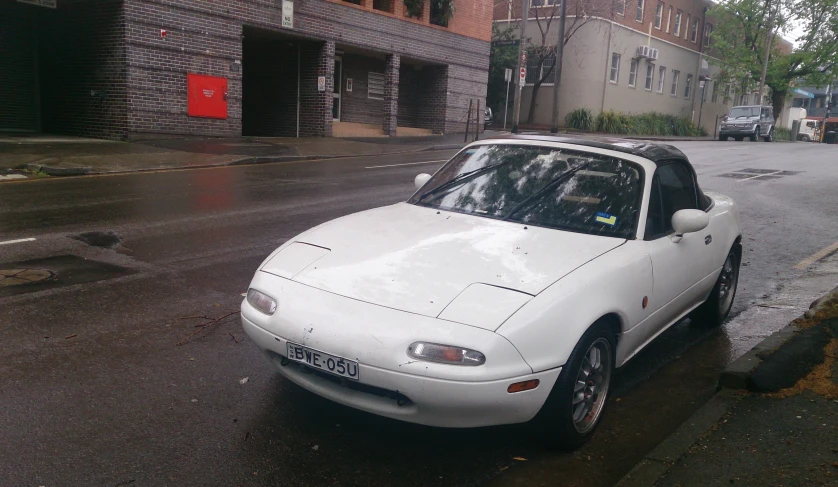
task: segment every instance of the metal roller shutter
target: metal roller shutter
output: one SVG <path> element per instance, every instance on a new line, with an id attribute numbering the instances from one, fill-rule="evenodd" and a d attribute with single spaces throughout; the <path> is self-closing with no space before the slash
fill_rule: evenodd
<path id="1" fill-rule="evenodd" d="M 38 130 L 36 30 L 33 13 L 20 8 L 0 6 L 0 69 L 0 131 L 33 132 Z"/>

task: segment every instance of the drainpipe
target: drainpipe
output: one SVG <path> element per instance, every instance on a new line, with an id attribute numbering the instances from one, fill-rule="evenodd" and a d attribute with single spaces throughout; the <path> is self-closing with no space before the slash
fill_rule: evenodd
<path id="1" fill-rule="evenodd" d="M 606 89 L 609 81 L 610 59 L 614 20 L 610 20 L 608 42 L 605 54 L 605 72 L 603 84 L 601 102 L 601 106 L 600 113 L 604 111 L 606 93 Z"/>
<path id="2" fill-rule="evenodd" d="M 299 138 L 300 136 L 300 125 L 301 93 L 300 89 L 301 77 L 301 47 L 298 43 L 297 55 L 298 53 L 297 80 L 297 100 L 296 123 L 296 137 Z"/>

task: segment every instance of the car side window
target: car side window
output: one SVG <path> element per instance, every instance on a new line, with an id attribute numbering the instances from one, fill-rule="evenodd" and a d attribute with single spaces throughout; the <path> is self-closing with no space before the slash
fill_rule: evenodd
<path id="1" fill-rule="evenodd" d="M 669 233 L 673 230 L 671 222 L 674 213 L 683 209 L 698 209 L 696 186 L 691 172 L 683 164 L 676 162 L 660 165 L 656 171 L 653 180 L 649 205 L 647 213 L 647 226 L 646 234 L 650 237 L 655 238 Z M 656 195 L 660 195 L 656 202 Z"/>

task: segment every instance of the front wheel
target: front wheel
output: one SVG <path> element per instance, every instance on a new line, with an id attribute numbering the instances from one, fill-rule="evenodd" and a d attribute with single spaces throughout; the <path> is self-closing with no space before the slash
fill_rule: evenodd
<path id="1" fill-rule="evenodd" d="M 772 127 L 769 131 L 768 135 L 765 136 L 764 141 L 767 142 L 772 142 L 773 140 L 774 135 L 774 131 Z"/>
<path id="2" fill-rule="evenodd" d="M 760 131 L 759 127 L 756 127 L 754 133 L 752 133 L 749 137 L 751 142 L 755 142 L 760 136 Z"/>
<path id="3" fill-rule="evenodd" d="M 809 142 L 810 141 L 810 137 L 807 135 L 803 135 L 801 138 L 801 140 L 805 142 Z"/>
<path id="4" fill-rule="evenodd" d="M 730 313 L 737 289 L 741 257 L 741 248 L 735 245 L 730 251 L 723 265 L 719 276 L 707 300 L 694 311 L 690 317 L 692 321 L 714 327 L 721 325 Z"/>
<path id="5" fill-rule="evenodd" d="M 588 329 L 577 344 L 564 367 L 549 396 L 533 422 L 537 436 L 550 446 L 566 450 L 571 450 L 579 447 L 591 436 L 602 415 L 609 389 L 614 366 L 615 336 L 605 321 L 599 321 Z"/>

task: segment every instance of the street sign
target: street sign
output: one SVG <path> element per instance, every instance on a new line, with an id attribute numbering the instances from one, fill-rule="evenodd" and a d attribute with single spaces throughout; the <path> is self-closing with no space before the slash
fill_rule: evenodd
<path id="1" fill-rule="evenodd" d="M 493 41 L 491 42 L 492 46 L 497 47 L 499 47 L 516 46 L 520 44 L 520 40 L 501 40 L 497 41 Z"/>
<path id="2" fill-rule="evenodd" d="M 522 64 L 526 64 L 527 56 L 526 57 L 526 52 L 522 52 L 521 57 L 521 62 Z"/>
<path id="3" fill-rule="evenodd" d="M 504 77 L 504 81 L 506 82 L 510 82 L 512 79 L 512 69 L 508 68 L 505 69 Z"/>
<path id="4" fill-rule="evenodd" d="M 294 5 L 292 1 L 288 0 L 282 0 L 282 27 L 285 28 L 293 29 L 293 23 Z"/>
<path id="5" fill-rule="evenodd" d="M 522 87 L 524 86 L 526 78 L 526 69 L 527 68 L 524 67 L 520 68 L 520 81 L 519 86 Z"/>
<path id="6" fill-rule="evenodd" d="M 319 76 L 317 80 L 317 86 L 318 92 L 324 92 L 326 89 L 326 77 L 324 76 Z"/>
<path id="7" fill-rule="evenodd" d="M 801 95 L 805 96 L 809 98 L 814 98 L 814 95 L 804 90 L 798 88 L 794 88 L 793 91 L 794 92 Z"/>

